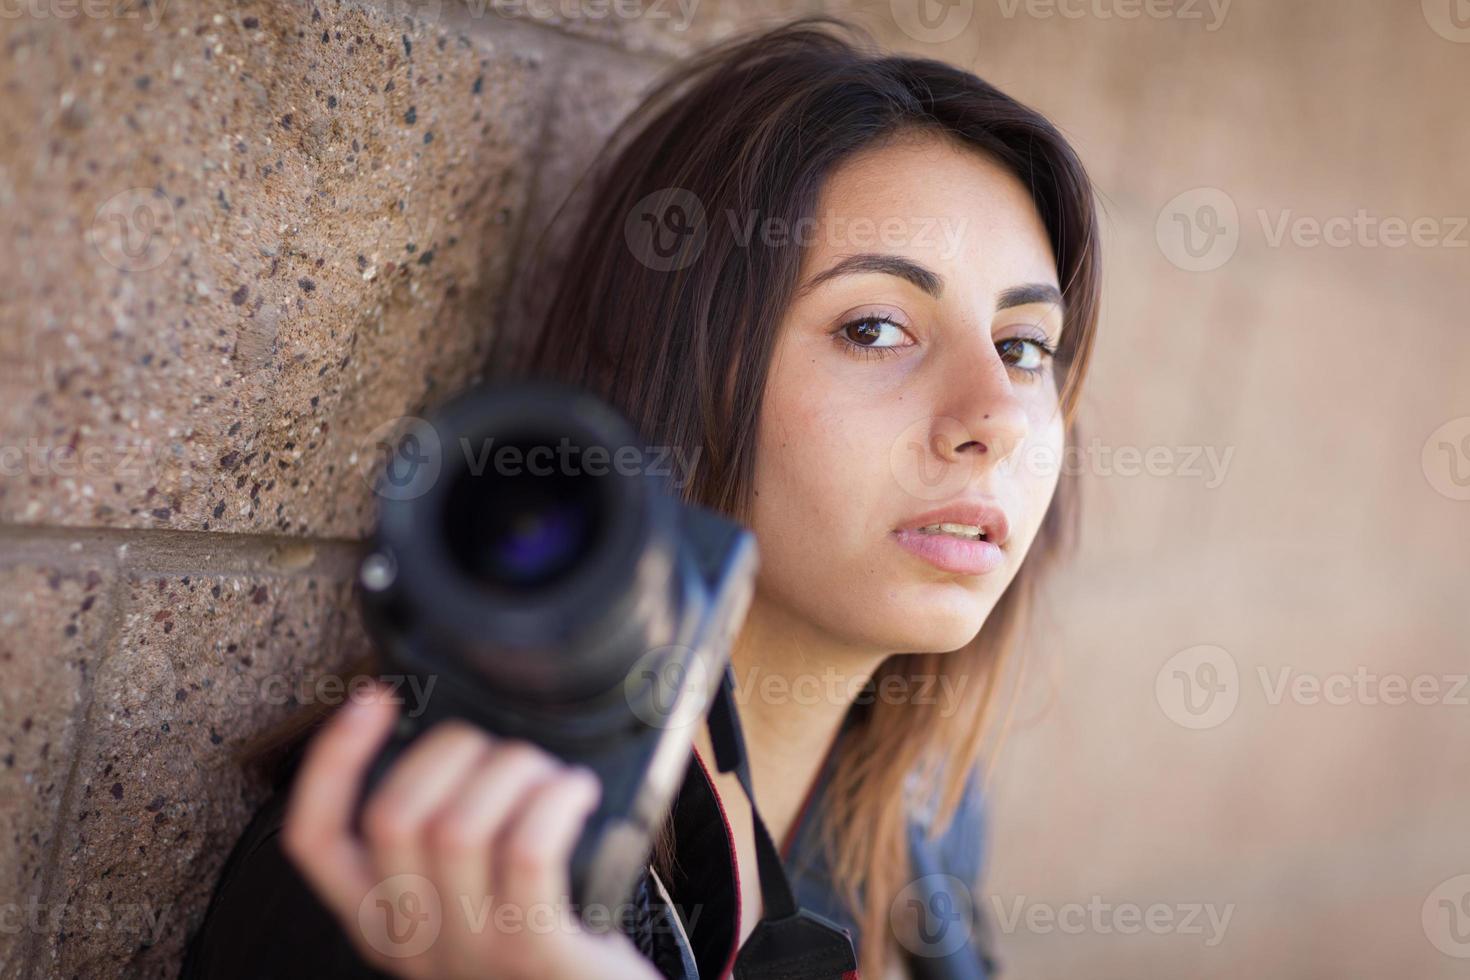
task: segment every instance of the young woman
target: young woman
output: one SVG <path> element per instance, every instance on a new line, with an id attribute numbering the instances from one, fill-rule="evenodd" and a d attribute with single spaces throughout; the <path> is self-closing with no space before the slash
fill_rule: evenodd
<path id="1" fill-rule="evenodd" d="M 754 531 L 762 560 L 754 600 L 731 656 L 758 812 L 781 849 L 798 901 L 848 930 L 864 977 L 981 977 L 990 969 L 977 897 L 983 829 L 978 775 L 999 679 L 1041 574 L 1072 529 L 1076 495 L 1060 465 L 1093 342 L 1100 293 L 1094 199 L 1079 159 L 1047 119 L 963 70 L 936 61 L 883 55 L 861 31 L 827 19 L 809 19 L 711 48 L 657 87 L 606 147 L 565 248 L 565 271 L 534 336 L 499 352 L 494 370 L 550 376 L 586 387 L 621 409 L 650 440 L 699 461 L 681 491 L 691 500 L 732 515 Z M 446 978 L 724 977 L 763 914 L 754 819 L 734 774 L 718 772 L 703 728 L 644 894 L 674 937 L 657 957 L 618 930 L 470 928 L 449 900 L 435 941 L 412 955 L 385 955 L 359 916 L 369 895 L 400 874 L 431 882 L 438 894 L 534 906 L 566 896 L 566 858 L 599 787 L 540 750 L 451 722 L 420 738 L 369 798 L 361 838 L 349 831 L 349 812 L 365 768 L 392 724 L 394 706 L 364 698 L 348 704 L 308 743 L 289 797 L 236 848 L 188 967 L 202 975 L 377 975 Z M 941 939 L 927 915 L 959 921 Z M 415 907 L 396 892 L 385 900 L 407 916 Z"/>

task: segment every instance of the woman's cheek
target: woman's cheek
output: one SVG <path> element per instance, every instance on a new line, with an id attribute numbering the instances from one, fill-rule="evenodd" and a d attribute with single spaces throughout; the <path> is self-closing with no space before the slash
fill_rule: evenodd
<path id="1" fill-rule="evenodd" d="M 758 451 L 757 488 L 761 493 L 757 511 L 764 526 L 789 538 L 780 542 L 794 551 L 811 554 L 819 542 L 830 547 L 841 546 L 841 530 L 851 515 L 853 478 L 851 452 L 847 434 L 819 413 L 808 413 L 793 407 L 777 425 L 772 426 Z"/>
<path id="2" fill-rule="evenodd" d="M 884 501 L 879 484 L 887 469 L 873 470 L 887 461 L 886 449 L 879 451 L 883 435 L 866 416 L 855 417 L 809 389 L 797 397 L 771 400 L 757 450 L 752 528 L 757 535 L 764 584 L 813 618 L 826 618 L 872 569 L 875 554 L 867 533 L 883 519 L 874 509 Z"/>

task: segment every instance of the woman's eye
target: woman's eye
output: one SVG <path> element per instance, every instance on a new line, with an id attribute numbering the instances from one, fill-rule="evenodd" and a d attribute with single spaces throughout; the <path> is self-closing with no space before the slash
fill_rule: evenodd
<path id="1" fill-rule="evenodd" d="M 1055 353 L 1054 349 L 1041 341 L 1017 337 L 1003 340 L 996 344 L 1003 360 L 1008 365 L 1029 372 L 1038 372 L 1043 368 L 1045 359 Z"/>
<path id="2" fill-rule="evenodd" d="M 836 336 L 854 353 L 865 356 L 896 354 L 898 349 L 912 345 L 905 330 L 889 319 L 877 316 L 870 316 L 846 323 L 837 332 Z"/>

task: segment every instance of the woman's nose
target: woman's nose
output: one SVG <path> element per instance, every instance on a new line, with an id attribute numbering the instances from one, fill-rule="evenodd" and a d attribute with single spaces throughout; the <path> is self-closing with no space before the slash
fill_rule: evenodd
<path id="1" fill-rule="evenodd" d="M 966 359 L 966 363 L 947 373 L 945 396 L 939 401 L 940 413 L 950 421 L 937 428 L 933 440 L 935 450 L 946 462 L 961 462 L 968 456 L 973 466 L 993 469 L 1008 460 L 1029 434 L 1030 423 L 1025 405 L 1009 376 L 1006 366 L 992 346 L 987 357 Z"/>

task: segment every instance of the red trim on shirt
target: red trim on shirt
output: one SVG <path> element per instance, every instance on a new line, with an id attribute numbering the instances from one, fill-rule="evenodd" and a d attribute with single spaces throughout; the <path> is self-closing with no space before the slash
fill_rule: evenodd
<path id="1" fill-rule="evenodd" d="M 735 962 L 740 944 L 743 913 L 742 902 L 742 892 L 733 829 L 728 818 L 721 798 L 708 769 L 695 746 L 693 754 L 717 804 L 724 827 L 728 845 L 731 869 L 735 885 L 736 926 L 733 943 L 725 965 L 721 970 L 718 976 L 722 978 L 730 976 Z"/>

